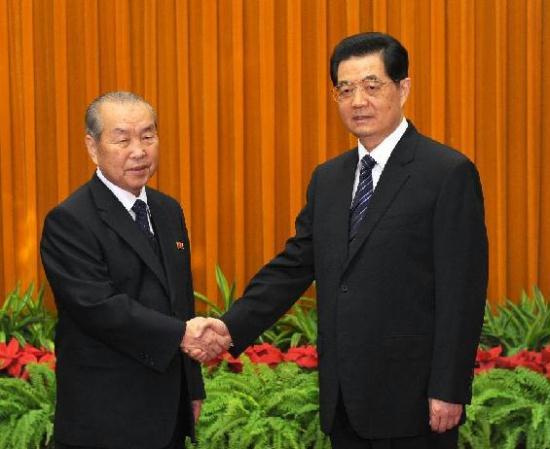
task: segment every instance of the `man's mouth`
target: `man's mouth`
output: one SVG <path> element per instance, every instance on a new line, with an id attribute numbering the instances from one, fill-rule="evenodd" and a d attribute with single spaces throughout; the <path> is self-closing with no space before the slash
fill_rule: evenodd
<path id="1" fill-rule="evenodd" d="M 127 169 L 127 171 L 132 173 L 139 174 L 141 173 L 149 170 L 149 166 L 147 165 L 141 165 L 143 166 L 134 167 Z"/>
<path id="2" fill-rule="evenodd" d="M 353 116 L 353 121 L 356 122 L 364 122 L 369 120 L 372 119 L 372 116 L 362 115 L 355 115 L 357 116 Z"/>

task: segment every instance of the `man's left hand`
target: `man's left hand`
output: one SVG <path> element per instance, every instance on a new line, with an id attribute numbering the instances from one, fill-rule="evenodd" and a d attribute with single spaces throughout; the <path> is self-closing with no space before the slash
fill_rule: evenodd
<path id="1" fill-rule="evenodd" d="M 463 410 L 463 404 L 450 403 L 440 400 L 432 398 L 429 398 L 430 424 L 432 431 L 441 433 L 451 429 L 459 423 Z"/>
<path id="2" fill-rule="evenodd" d="M 194 419 L 195 425 L 198 421 L 201 413 L 202 403 L 204 401 L 200 400 L 192 400 L 192 408 Z"/>

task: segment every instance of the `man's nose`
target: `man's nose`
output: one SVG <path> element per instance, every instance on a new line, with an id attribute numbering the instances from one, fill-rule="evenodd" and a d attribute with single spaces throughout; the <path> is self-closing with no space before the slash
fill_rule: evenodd
<path id="1" fill-rule="evenodd" d="M 361 107 L 367 104 L 369 100 L 369 98 L 362 86 L 358 85 L 359 86 L 356 86 L 353 92 L 351 103 L 353 107 Z"/>
<path id="2" fill-rule="evenodd" d="M 139 138 L 137 139 L 132 139 L 131 142 L 131 152 L 130 156 L 133 158 L 138 159 L 143 158 L 147 153 L 145 144 Z"/>

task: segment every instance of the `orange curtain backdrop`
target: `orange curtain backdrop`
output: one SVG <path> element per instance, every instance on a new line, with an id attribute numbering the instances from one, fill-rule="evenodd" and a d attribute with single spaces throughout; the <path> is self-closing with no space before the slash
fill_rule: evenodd
<path id="1" fill-rule="evenodd" d="M 87 103 L 106 90 L 132 89 L 153 103 L 158 111 L 162 144 L 160 169 L 151 184 L 179 199 L 185 210 L 192 241 L 195 288 L 215 299 L 214 265 L 219 262 L 229 279 L 237 280 L 239 293 L 253 273 L 279 250 L 293 230 L 293 219 L 302 206 L 310 174 L 317 164 L 355 145 L 341 124 L 329 94 L 328 58 L 334 45 L 345 35 L 368 30 L 386 31 L 398 37 L 410 51 L 412 93 L 405 110 L 420 130 L 461 150 L 478 164 L 484 186 L 490 242 L 490 300 L 496 303 L 536 284 L 548 295 L 550 291 L 550 115 L 550 63 L 550 2 L 543 0 L 34 0 L 0 0 L 0 292 L 11 290 L 17 282 L 45 281 L 39 258 L 39 241 L 44 216 L 49 210 L 90 177 L 94 169 L 84 149 L 82 117 Z"/>

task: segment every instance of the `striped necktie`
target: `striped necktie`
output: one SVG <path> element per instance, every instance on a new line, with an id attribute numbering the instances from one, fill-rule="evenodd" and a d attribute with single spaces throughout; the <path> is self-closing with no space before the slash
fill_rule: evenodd
<path id="1" fill-rule="evenodd" d="M 139 228 L 149 239 L 153 239 L 154 237 L 150 229 L 148 217 L 147 206 L 145 202 L 141 199 L 137 199 L 132 207 L 132 209 L 136 215 L 135 221 Z"/>
<path id="2" fill-rule="evenodd" d="M 377 162 L 368 154 L 361 159 L 361 167 L 360 171 L 359 182 L 350 210 L 349 241 L 353 240 L 357 233 L 360 225 L 365 215 L 369 201 L 373 193 L 373 188 L 372 169 Z"/>

